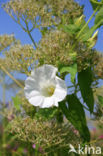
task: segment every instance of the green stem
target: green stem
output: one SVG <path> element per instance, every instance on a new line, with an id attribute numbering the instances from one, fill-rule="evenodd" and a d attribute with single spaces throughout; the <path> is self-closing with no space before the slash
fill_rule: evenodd
<path id="1" fill-rule="evenodd" d="M 22 24 L 20 23 L 20 19 L 18 17 L 17 20 L 11 15 L 10 15 L 13 20 L 18 24 L 19 24 L 21 28 L 25 31 L 27 30 L 22 26 Z M 16 14 L 16 16 L 17 16 L 17 15 Z"/>
<path id="2" fill-rule="evenodd" d="M 31 34 L 31 30 L 32 32 L 34 28 L 34 25 L 30 31 L 27 23 L 27 21 L 22 18 L 21 19 L 25 22 L 27 30 L 24 28 L 20 22 L 20 19 L 18 17 L 17 20 L 12 16 L 10 15 L 13 20 L 20 25 L 23 30 L 28 33 L 29 36 L 35 47 L 37 48 L 37 46 Z M 17 17 L 19 16 L 17 15 L 16 15 Z"/>
<path id="3" fill-rule="evenodd" d="M 91 20 L 98 10 L 100 6 L 98 6 L 94 11 L 93 13 L 87 22 L 82 28 L 77 35 L 77 38 L 79 38 L 79 37 L 84 30 L 87 26 L 88 24 Z"/>
<path id="4" fill-rule="evenodd" d="M 34 40 L 30 32 L 31 32 L 29 29 L 27 21 L 25 19 L 25 23 L 26 25 L 27 31 L 26 31 L 28 34 L 35 47 L 36 49 L 37 47 L 37 45 Z"/>
<path id="5" fill-rule="evenodd" d="M 37 45 L 32 37 L 31 33 L 29 32 L 31 31 L 27 31 L 28 34 L 35 47 L 36 49 L 37 47 Z"/>

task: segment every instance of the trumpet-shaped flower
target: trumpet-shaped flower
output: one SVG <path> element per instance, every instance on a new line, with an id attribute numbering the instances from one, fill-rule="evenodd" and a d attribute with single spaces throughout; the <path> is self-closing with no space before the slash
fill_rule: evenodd
<path id="1" fill-rule="evenodd" d="M 67 88 L 64 80 L 63 80 L 56 76 L 57 68 L 51 65 L 46 65 L 48 64 L 44 65 L 35 69 L 31 72 L 31 76 L 26 79 L 25 83 L 25 87 L 24 89 L 25 95 L 28 100 L 32 105 L 41 107 L 42 108 L 48 108 L 54 106 L 58 107 L 58 102 L 62 101 L 66 96 L 67 94 Z"/>

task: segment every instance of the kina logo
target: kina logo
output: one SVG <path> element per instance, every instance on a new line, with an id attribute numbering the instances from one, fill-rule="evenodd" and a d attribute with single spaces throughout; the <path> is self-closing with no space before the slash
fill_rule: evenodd
<path id="1" fill-rule="evenodd" d="M 68 153 L 74 152 L 72 153 L 81 154 L 85 154 L 83 155 L 88 154 L 96 154 L 97 155 L 102 153 L 101 148 L 102 147 L 95 147 L 87 145 L 84 146 L 84 147 L 79 144 L 78 145 L 78 149 L 76 150 L 72 144 L 69 144 L 70 150 L 69 149 Z"/>
<path id="2" fill-rule="evenodd" d="M 72 152 L 77 153 L 77 152 L 74 147 L 73 145 L 69 144 L 70 149 L 68 153 Z"/>

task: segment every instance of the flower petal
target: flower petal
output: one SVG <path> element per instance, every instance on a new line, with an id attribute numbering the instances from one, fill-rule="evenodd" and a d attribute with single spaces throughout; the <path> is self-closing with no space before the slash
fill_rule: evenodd
<path id="1" fill-rule="evenodd" d="M 51 65 L 46 64 L 42 66 L 38 68 L 37 68 L 31 72 L 31 76 L 38 80 L 38 79 L 41 80 L 45 80 L 54 78 L 56 76 L 57 68 Z"/>
<path id="2" fill-rule="evenodd" d="M 42 96 L 33 96 L 35 97 L 31 97 L 29 100 L 30 103 L 35 106 L 40 106 L 41 107 L 43 103 L 44 99 Z"/>
<path id="3" fill-rule="evenodd" d="M 48 64 L 44 65 L 44 73 L 45 71 L 44 75 L 45 74 L 47 78 L 53 79 L 56 75 L 56 72 L 59 70 L 57 68 L 51 65 L 46 65 Z"/>
<path id="4" fill-rule="evenodd" d="M 59 107 L 58 106 L 58 102 L 55 98 L 55 102 L 53 106 Z"/>
<path id="5" fill-rule="evenodd" d="M 54 106 L 55 103 L 54 98 L 50 97 L 46 97 L 45 99 L 44 97 L 44 100 L 42 104 L 41 108 L 48 108 Z"/>
<path id="6" fill-rule="evenodd" d="M 42 108 L 48 108 L 54 106 L 58 107 L 58 102 L 63 100 L 67 94 L 67 88 L 64 80 L 63 80 L 56 76 L 57 68 L 51 65 L 43 65 L 43 66 L 36 69 L 31 72 L 31 76 L 26 79 L 25 83 L 25 87 L 24 89 L 25 95 L 28 100 L 32 105 L 41 107 Z M 49 89 L 54 89 L 52 88 L 56 89 L 52 92 L 54 93 L 50 96 L 47 96 L 43 95 L 43 91 L 47 89 L 47 93 L 48 92 L 52 91 Z"/>
<path id="7" fill-rule="evenodd" d="M 25 86 L 24 91 L 27 87 L 27 89 L 35 90 L 33 89 L 39 90 L 39 86 L 37 81 L 33 78 L 31 76 L 29 77 L 25 80 Z"/>
<path id="8" fill-rule="evenodd" d="M 56 76 L 56 81 L 57 85 L 56 83 L 56 88 L 53 96 L 55 97 L 57 101 L 61 101 L 66 97 L 67 93 L 67 88 L 64 80 L 61 79 Z"/>
<path id="9" fill-rule="evenodd" d="M 25 89 L 25 95 L 27 99 L 31 98 L 35 96 L 40 96 L 40 92 L 36 91 L 37 90 L 32 90 L 32 91 L 28 89 Z"/>

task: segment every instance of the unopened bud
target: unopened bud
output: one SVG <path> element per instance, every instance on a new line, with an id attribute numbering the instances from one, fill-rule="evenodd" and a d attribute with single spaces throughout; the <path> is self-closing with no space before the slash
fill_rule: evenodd
<path id="1" fill-rule="evenodd" d="M 98 33 L 98 29 L 93 35 L 92 37 L 87 40 L 88 44 L 88 47 L 91 48 L 96 44 Z"/>
<path id="2" fill-rule="evenodd" d="M 80 26 L 82 23 L 85 16 L 83 15 L 79 17 L 74 23 L 76 25 Z"/>

